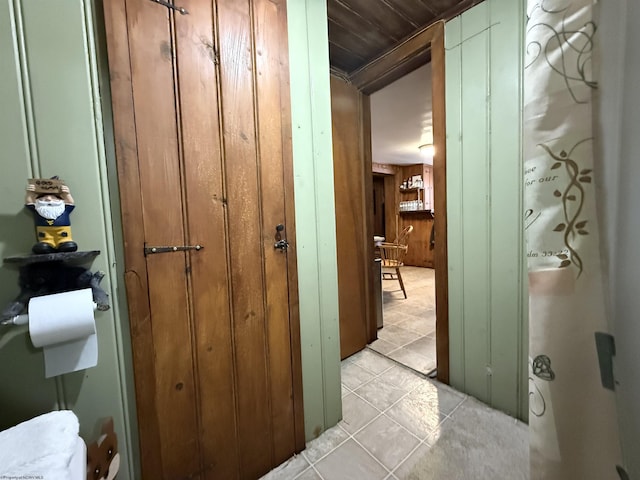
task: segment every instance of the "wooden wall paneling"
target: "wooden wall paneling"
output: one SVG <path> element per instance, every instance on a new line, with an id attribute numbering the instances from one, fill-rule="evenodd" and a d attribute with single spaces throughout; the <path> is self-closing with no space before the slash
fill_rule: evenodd
<path id="1" fill-rule="evenodd" d="M 369 281 L 370 272 L 365 268 L 367 256 L 365 241 L 366 217 L 363 213 L 366 205 L 363 184 L 365 177 L 371 178 L 371 168 L 364 170 L 362 152 L 362 114 L 360 94 L 354 87 L 333 76 L 331 80 L 333 152 L 336 215 L 336 241 L 337 247 L 341 358 L 345 358 L 362 349 L 366 345 L 368 337 L 368 299 L 366 291 Z"/>
<path id="2" fill-rule="evenodd" d="M 202 451 L 202 470 L 227 478 L 235 478 L 240 467 L 237 441 L 226 433 L 236 431 L 235 394 L 231 317 L 229 303 L 229 278 L 226 264 L 228 223 L 226 219 L 221 140 L 221 118 L 208 112 L 220 112 L 216 61 L 218 39 L 213 35 L 215 16 L 210 2 L 201 2 L 190 6 L 189 22 L 176 20 L 176 64 L 182 90 L 190 93 L 181 97 L 181 129 L 184 161 L 183 170 L 185 203 L 189 227 L 187 245 L 204 245 L 203 250 L 189 254 L 187 269 L 191 283 L 193 316 L 192 341 L 196 348 L 194 360 L 199 377 L 198 394 L 198 408 L 200 419 L 199 435 Z"/>
<path id="3" fill-rule="evenodd" d="M 395 175 L 399 169 L 395 165 L 383 164 L 374 162 L 372 165 L 372 171 L 374 174 Z"/>
<path id="4" fill-rule="evenodd" d="M 398 212 L 399 208 L 399 191 L 398 187 L 399 183 L 399 175 L 397 174 L 385 176 L 384 180 L 385 194 L 385 237 L 387 242 L 393 242 L 399 232 L 399 216 Z"/>
<path id="5" fill-rule="evenodd" d="M 373 175 L 373 202 L 372 200 L 374 218 L 373 227 L 373 234 L 379 236 L 385 236 L 386 231 L 385 228 L 386 219 L 385 204 L 384 176 L 378 175 Z"/>
<path id="6" fill-rule="evenodd" d="M 408 249 L 403 263 L 408 266 L 426 267 L 433 268 L 433 254 L 429 247 L 431 228 L 433 224 L 433 220 L 430 215 L 422 212 L 404 212 L 400 214 L 401 224 L 399 229 L 405 228 L 411 224 L 414 228 L 408 240 Z"/>
<path id="7" fill-rule="evenodd" d="M 412 224 L 414 229 L 408 240 L 408 248 L 404 261 L 405 265 L 412 266 L 426 267 L 431 266 L 428 262 L 427 256 L 428 242 L 431 224 L 428 217 L 424 213 L 402 212 L 399 215 L 399 231 Z M 423 164 L 401 166 L 399 180 L 401 182 L 415 175 L 423 175 Z M 400 192 L 399 185 L 395 187 L 400 193 L 400 201 L 406 201 L 417 200 L 418 196 L 418 192 Z M 424 191 L 420 191 L 420 195 L 423 200 Z"/>
<path id="8" fill-rule="evenodd" d="M 401 168 L 401 181 L 409 178 L 415 175 L 423 175 L 423 164 L 414 164 L 412 165 L 403 165 Z"/>
<path id="9" fill-rule="evenodd" d="M 425 164 L 423 167 L 423 180 L 425 188 L 425 197 L 424 201 L 426 210 L 427 209 L 433 210 L 434 206 L 433 180 L 433 170 L 432 166 Z"/>

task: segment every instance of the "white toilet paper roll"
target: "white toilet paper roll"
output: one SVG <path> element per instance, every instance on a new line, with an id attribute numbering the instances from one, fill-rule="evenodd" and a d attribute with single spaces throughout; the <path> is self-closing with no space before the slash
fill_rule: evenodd
<path id="1" fill-rule="evenodd" d="M 68 292 L 32 298 L 29 303 L 29 329 L 32 342 L 35 347 L 43 347 L 45 362 L 45 377 L 50 377 L 95 366 L 97 362 L 97 339 L 93 307 L 93 301 L 91 289 L 85 289 Z"/>

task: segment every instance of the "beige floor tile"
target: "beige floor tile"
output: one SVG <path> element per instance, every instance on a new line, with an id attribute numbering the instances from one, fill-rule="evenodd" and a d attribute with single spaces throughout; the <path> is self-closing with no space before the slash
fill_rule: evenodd
<path id="1" fill-rule="evenodd" d="M 438 426 L 447 417 L 434 409 L 413 398 L 409 398 L 405 397 L 389 409 L 387 410 L 386 414 L 422 440 L 428 437 Z"/>
<path id="2" fill-rule="evenodd" d="M 413 348 L 408 351 L 404 349 L 391 349 L 392 345 L 403 347 L 425 336 L 430 335 L 435 339 L 436 316 L 435 311 L 435 273 L 433 269 L 414 267 L 403 267 L 402 271 L 408 296 L 406 300 L 397 287 L 397 282 L 390 280 L 383 281 L 383 307 L 384 327 L 378 331 L 378 338 L 383 341 L 371 347 L 377 351 L 424 374 L 431 372 L 436 366 L 436 351 L 434 341 L 429 351 Z"/>
<path id="3" fill-rule="evenodd" d="M 431 359 L 435 361 L 435 348 L 436 344 L 434 338 L 430 336 L 424 336 L 419 338 L 413 342 L 404 346 L 405 349 L 409 350 Z"/>
<path id="4" fill-rule="evenodd" d="M 322 480 L 320 476 L 316 472 L 313 468 L 309 468 L 306 470 L 295 479 L 297 480 Z"/>
<path id="5" fill-rule="evenodd" d="M 432 380 L 428 380 L 410 393 L 410 396 L 435 406 L 440 412 L 446 415 L 450 415 L 468 396 L 452 388 L 437 381 Z"/>
<path id="6" fill-rule="evenodd" d="M 392 367 L 397 364 L 385 357 L 373 352 L 366 348 L 352 357 L 354 357 L 353 363 L 375 374 L 379 374 Z"/>
<path id="7" fill-rule="evenodd" d="M 294 456 L 262 477 L 261 480 L 287 480 L 292 479 L 310 467 L 309 463 L 304 456 L 299 454 Z"/>
<path id="8" fill-rule="evenodd" d="M 347 388 L 344 384 L 341 384 L 341 397 L 343 398 L 350 393 L 351 393 L 351 390 Z"/>
<path id="9" fill-rule="evenodd" d="M 268 474 L 267 480 L 297 479 L 302 480 L 384 480 L 528 480 L 528 429 L 525 425 L 441 383 L 424 378 L 404 367 L 397 364 L 375 376 L 358 392 L 369 397 L 367 402 L 354 393 L 348 393 L 343 400 L 343 422 L 325 432 L 317 439 L 307 444 L 307 449 Z M 385 397 L 384 391 L 390 384 L 394 390 L 408 392 L 383 413 L 368 402 Z M 343 368 L 358 367 L 352 360 L 341 364 Z"/>
<path id="10" fill-rule="evenodd" d="M 343 421 L 339 424 L 349 433 L 354 433 L 364 426 L 381 413 L 381 412 L 354 394 L 350 394 L 343 398 Z"/>
<path id="11" fill-rule="evenodd" d="M 461 480 L 492 480 L 496 479 L 529 480 L 528 431 L 526 425 L 471 398 L 467 398 L 453 413 L 429 438 L 426 443 L 431 447 L 420 455 L 416 455 L 411 469 L 402 470 L 402 465 L 395 474 L 401 479 L 439 480 L 445 478 L 453 478 Z M 401 475 L 406 471 L 411 471 L 409 475 Z"/>
<path id="12" fill-rule="evenodd" d="M 381 464 L 372 457 L 359 445 L 354 440 L 350 439 L 314 465 L 322 477 L 327 480 L 381 480 L 387 477 L 389 473 Z"/>
<path id="13" fill-rule="evenodd" d="M 408 392 L 392 384 L 386 382 L 378 378 L 377 378 L 355 390 L 355 393 L 363 398 L 381 411 L 384 411 Z"/>
<path id="14" fill-rule="evenodd" d="M 403 461 L 399 467 L 393 472 L 394 476 L 399 480 L 420 480 L 420 474 L 419 467 L 422 460 L 428 454 L 430 447 L 426 444 L 421 444 L 407 459 Z"/>
<path id="15" fill-rule="evenodd" d="M 465 396 L 451 389 L 441 387 L 430 381 L 426 381 L 389 409 L 385 413 L 421 439 L 427 438 L 446 417 L 450 413 L 464 400 Z"/>
<path id="16" fill-rule="evenodd" d="M 383 311 L 383 326 L 392 325 L 397 325 L 412 319 L 412 310 L 410 305 L 400 305 L 392 308 L 388 308 Z"/>
<path id="17" fill-rule="evenodd" d="M 372 349 L 384 355 L 386 355 L 392 351 L 400 347 L 383 339 L 379 338 L 367 346 Z"/>
<path id="18" fill-rule="evenodd" d="M 346 440 L 350 435 L 338 425 L 336 425 L 330 429 L 326 430 L 321 436 L 314 440 L 307 443 L 306 448 L 302 453 L 308 461 L 312 464 L 316 462 Z"/>
<path id="19" fill-rule="evenodd" d="M 378 330 L 378 338 L 382 338 L 390 343 L 397 345 L 399 347 L 403 346 L 416 340 L 418 336 L 416 333 L 399 327 L 394 325 L 388 325 Z"/>
<path id="20" fill-rule="evenodd" d="M 400 363 L 426 375 L 433 370 L 436 366 L 435 351 L 434 353 L 434 357 L 430 358 L 410 350 L 406 346 L 388 353 L 389 357 L 399 362 Z"/>
<path id="21" fill-rule="evenodd" d="M 372 379 L 375 375 L 371 372 L 354 363 L 353 361 L 342 364 L 341 371 L 341 382 L 350 389 L 353 390 Z"/>
<path id="22" fill-rule="evenodd" d="M 416 437 L 403 427 L 398 424 L 387 417 L 382 415 L 354 436 L 364 447 L 386 467 L 391 470 L 397 466 L 420 442 Z"/>
<path id="23" fill-rule="evenodd" d="M 413 315 L 405 315 L 403 320 L 395 324 L 397 326 L 401 328 L 415 332 L 421 335 L 426 335 L 434 332 L 435 328 L 435 317 L 432 319 L 417 316 Z"/>
<path id="24" fill-rule="evenodd" d="M 389 370 L 385 372 L 379 378 L 400 388 L 408 392 L 412 391 L 423 383 L 427 381 L 427 380 L 408 369 L 400 365 L 396 365 Z"/>

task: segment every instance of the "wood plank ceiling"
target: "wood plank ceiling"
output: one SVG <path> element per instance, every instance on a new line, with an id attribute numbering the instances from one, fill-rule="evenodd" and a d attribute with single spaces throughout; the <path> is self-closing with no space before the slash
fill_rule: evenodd
<path id="1" fill-rule="evenodd" d="M 423 29 L 440 20 L 448 20 L 483 0 L 327 0 L 330 61 L 333 73 L 348 78 L 360 69 Z M 425 52 L 422 57 L 413 60 L 416 68 L 430 60 L 429 52 Z"/>

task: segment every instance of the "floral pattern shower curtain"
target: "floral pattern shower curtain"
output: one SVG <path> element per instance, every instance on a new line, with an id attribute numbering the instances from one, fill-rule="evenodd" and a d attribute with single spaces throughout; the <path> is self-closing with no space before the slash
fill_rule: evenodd
<path id="1" fill-rule="evenodd" d="M 596 210 L 597 160 L 594 156 L 594 98 L 597 93 L 597 66 L 594 58 L 597 52 L 598 32 L 594 18 L 595 0 L 528 0 L 527 13 L 524 91 L 525 222 L 529 270 L 530 318 L 529 402 L 531 479 L 558 480 L 602 480 L 626 478 L 622 467 L 616 416 L 614 386 L 607 376 L 601 377 L 597 341 L 607 349 L 607 326 L 604 283 Z"/>

